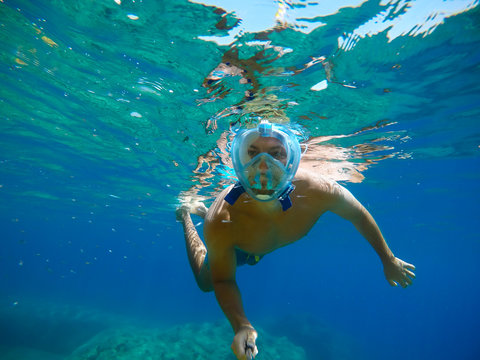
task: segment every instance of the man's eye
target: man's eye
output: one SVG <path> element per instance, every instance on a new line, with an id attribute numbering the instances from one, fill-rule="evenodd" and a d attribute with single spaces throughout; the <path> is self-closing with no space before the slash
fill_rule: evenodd
<path id="1" fill-rule="evenodd" d="M 247 154 L 252 158 L 257 155 L 258 152 L 255 150 L 248 150 Z"/>
<path id="2" fill-rule="evenodd" d="M 280 151 L 275 151 L 270 153 L 271 156 L 278 160 L 283 159 L 287 156 L 286 155 L 284 152 Z"/>

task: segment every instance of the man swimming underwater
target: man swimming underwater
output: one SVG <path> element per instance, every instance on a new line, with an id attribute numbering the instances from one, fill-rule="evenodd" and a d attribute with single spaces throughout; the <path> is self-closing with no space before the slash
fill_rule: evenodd
<path id="1" fill-rule="evenodd" d="M 245 315 L 240 292 L 235 279 L 236 267 L 247 263 L 251 265 L 256 264 L 264 255 L 298 240 L 307 234 L 322 214 L 330 211 L 351 222 L 377 253 L 382 262 L 386 279 L 393 286 L 407 287 L 415 277 L 413 271 L 415 267 L 395 257 L 389 248 L 372 216 L 349 191 L 335 182 L 302 168 L 300 146 L 295 135 L 283 126 L 263 121 L 255 128 L 238 133 L 233 140 L 231 151 L 232 160 L 239 182 L 229 187 L 220 193 L 210 208 L 182 206 L 176 214 L 183 225 L 189 261 L 199 287 L 204 291 L 214 291 L 218 302 L 235 332 L 232 349 L 238 359 L 250 359 L 258 354 L 256 345 L 257 333 Z M 205 217 L 204 233 L 206 248 L 191 221 L 191 212 Z"/>

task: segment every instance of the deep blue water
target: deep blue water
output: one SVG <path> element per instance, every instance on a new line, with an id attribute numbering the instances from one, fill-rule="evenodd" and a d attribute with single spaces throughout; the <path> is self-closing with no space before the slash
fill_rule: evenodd
<path id="1" fill-rule="evenodd" d="M 204 294 L 197 288 L 186 258 L 182 230 L 173 213 L 185 194 L 198 196 L 209 206 L 217 190 L 232 182 L 216 142 L 234 121 L 243 126 L 259 117 L 274 118 L 301 130 L 305 140 L 323 136 L 337 137 L 312 141 L 326 148 L 316 158 L 322 165 L 318 168 L 346 186 L 372 213 L 395 255 L 417 266 L 415 283 L 407 289 L 391 288 L 384 279 L 380 261 L 352 225 L 330 213 L 323 216 L 305 239 L 268 255 L 255 267 L 241 267 L 237 275 L 248 317 L 260 330 L 258 360 L 270 345 L 263 333 L 286 338 L 304 349 L 308 359 L 478 359 L 480 355 L 479 267 L 480 133 L 480 41 L 478 1 L 352 1 L 348 4 L 266 1 L 239 4 L 219 3 L 123 1 L 122 2 L 0 1 L 0 237 L 0 359 L 69 358 L 71 352 L 105 328 L 133 324 L 139 328 L 169 329 L 191 323 L 215 323 L 224 318 L 212 294 Z M 235 73 L 202 87 L 209 75 L 228 54 L 229 60 L 251 72 L 253 80 L 243 84 Z M 195 173 L 198 157 L 216 149 L 216 153 Z M 213 348 L 229 348 L 230 342 L 211 339 Z M 305 66 L 313 57 L 325 56 L 327 63 Z M 275 10 L 288 9 L 284 18 L 277 16 L 276 31 L 264 32 L 275 27 Z M 326 79 L 329 87 L 318 92 L 310 88 Z M 208 126 L 208 120 L 217 119 L 218 130 Z M 356 170 L 364 176 L 356 182 L 351 177 Z M 186 331 L 179 341 L 196 335 Z M 194 218 L 201 233 L 202 219 Z"/>

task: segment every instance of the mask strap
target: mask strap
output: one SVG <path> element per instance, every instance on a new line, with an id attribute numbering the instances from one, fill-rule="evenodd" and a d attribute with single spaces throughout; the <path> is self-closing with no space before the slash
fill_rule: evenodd
<path id="1" fill-rule="evenodd" d="M 237 182 L 227 195 L 225 196 L 224 200 L 228 203 L 233 206 L 238 199 L 245 191 L 244 187 L 242 186 L 240 182 Z M 294 191 L 295 187 L 291 182 L 278 198 L 283 210 L 284 211 L 288 210 L 292 205 L 290 197 L 289 198 L 290 193 Z"/>
<path id="2" fill-rule="evenodd" d="M 292 205 L 292 203 L 290 197 L 289 198 L 290 193 L 294 191 L 296 186 L 291 183 L 289 183 L 287 187 L 278 198 L 279 201 L 282 206 L 282 210 L 285 211 L 289 209 Z"/>
<path id="3" fill-rule="evenodd" d="M 234 204 L 238 199 L 245 191 L 245 190 L 241 184 L 240 182 L 237 182 L 227 195 L 225 196 L 224 200 L 231 205 L 235 205 Z"/>

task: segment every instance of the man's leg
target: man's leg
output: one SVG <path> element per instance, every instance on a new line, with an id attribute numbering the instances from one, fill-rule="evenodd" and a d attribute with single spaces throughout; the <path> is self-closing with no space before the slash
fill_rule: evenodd
<path id="1" fill-rule="evenodd" d="M 210 271 L 208 265 L 205 261 L 207 250 L 200 237 L 192 221 L 189 211 L 185 208 L 178 209 L 177 218 L 182 222 L 186 244 L 188 259 L 198 285 L 201 290 L 206 292 L 213 291 L 213 284 L 212 284 Z"/>

